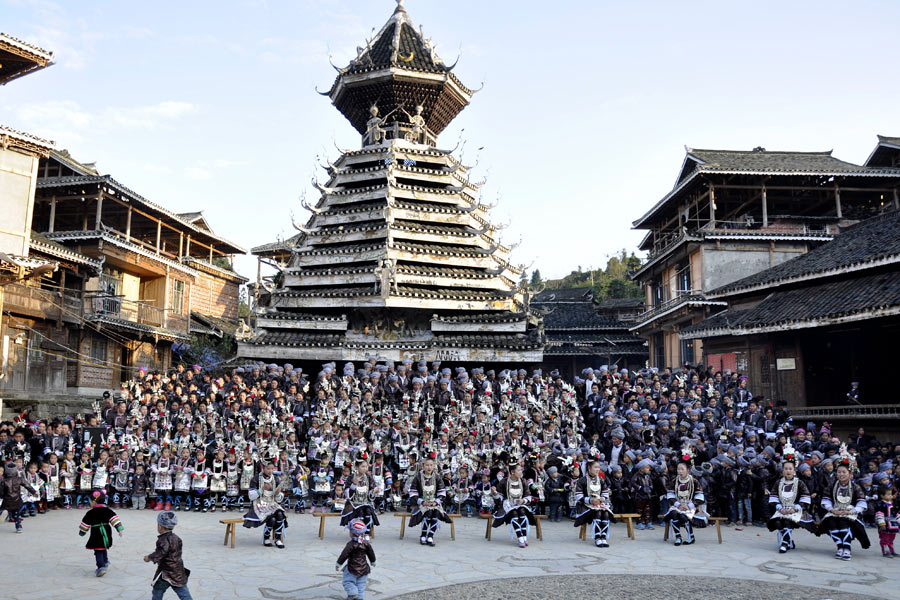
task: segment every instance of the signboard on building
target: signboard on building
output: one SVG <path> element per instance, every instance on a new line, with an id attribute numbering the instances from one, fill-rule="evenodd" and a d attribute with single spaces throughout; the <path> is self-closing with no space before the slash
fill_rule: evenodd
<path id="1" fill-rule="evenodd" d="M 776 358 L 776 366 L 777 370 L 781 371 L 786 370 L 796 370 L 796 358 Z"/>

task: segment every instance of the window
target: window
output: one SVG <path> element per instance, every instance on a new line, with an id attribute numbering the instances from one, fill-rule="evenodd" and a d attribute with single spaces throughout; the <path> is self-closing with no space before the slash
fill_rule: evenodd
<path id="1" fill-rule="evenodd" d="M 183 314 L 184 306 L 184 300 L 185 282 L 178 280 L 174 280 L 173 285 L 173 301 L 172 308 L 175 313 L 180 315 Z"/>
<path id="2" fill-rule="evenodd" d="M 98 299 L 96 308 L 98 312 L 113 314 L 118 314 L 121 309 L 122 283 L 122 273 L 111 269 L 102 273 L 99 280 Z"/>
<path id="3" fill-rule="evenodd" d="M 688 363 L 693 365 L 695 361 L 694 350 L 694 340 L 681 340 L 681 346 L 682 364 Z"/>
<path id="4" fill-rule="evenodd" d="M 666 364 L 665 353 L 665 338 L 663 333 L 654 334 L 653 342 L 654 358 L 655 364 L 653 365 L 661 369 L 665 368 Z"/>
<path id="5" fill-rule="evenodd" d="M 105 362 L 107 359 L 107 339 L 100 337 L 92 337 L 91 356 L 95 361 Z"/>
<path id="6" fill-rule="evenodd" d="M 692 288 L 692 284 L 690 264 L 689 260 L 685 260 L 677 265 L 676 272 L 678 295 L 681 295 L 690 292 Z"/>

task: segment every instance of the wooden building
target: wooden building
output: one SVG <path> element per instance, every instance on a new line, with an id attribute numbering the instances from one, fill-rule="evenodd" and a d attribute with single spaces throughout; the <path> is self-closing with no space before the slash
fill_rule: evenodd
<path id="1" fill-rule="evenodd" d="M 40 242 L 33 247 L 58 261 L 66 261 L 72 266 L 42 285 L 56 297 L 33 312 L 30 337 L 51 323 L 64 325 L 64 331 L 50 337 L 58 344 L 55 354 L 63 357 L 66 377 L 61 390 L 57 378 L 38 389 L 95 394 L 135 375 L 137 368 L 166 370 L 172 364 L 172 344 L 190 339 L 192 313 L 237 322 L 239 286 L 247 281 L 232 270 L 232 256 L 245 250 L 212 232 L 200 214 L 179 215 L 141 196 L 108 175 L 101 175 L 95 165 L 78 162 L 67 151 L 51 151 L 37 166 L 37 190 L 31 224 Z M 26 389 L 37 389 L 39 380 L 23 382 Z"/>
<path id="2" fill-rule="evenodd" d="M 831 152 L 780 152 L 757 148 L 751 151 L 688 149 L 674 188 L 633 224 L 635 228 L 648 231 L 639 248 L 649 253 L 647 260 L 632 277 L 644 286 L 646 308 L 631 328 L 649 342 L 650 364 L 661 367 L 696 363 L 704 354 L 702 338 L 679 337 L 679 331 L 726 307 L 723 299 L 710 297 L 707 292 L 790 260 L 830 240 L 845 227 L 900 205 L 897 189 L 900 170 L 879 164 L 860 166 L 835 158 Z"/>
<path id="3" fill-rule="evenodd" d="M 861 382 L 862 401 L 870 405 L 890 404 L 897 408 L 889 377 L 896 371 L 895 345 L 900 331 L 900 209 L 884 213 L 848 227 L 835 239 L 799 257 L 707 292 L 707 298 L 726 303 L 727 309 L 679 331 L 683 340 L 703 340 L 704 355 L 697 360 L 718 369 L 729 367 L 750 376 L 755 391 L 774 401 L 785 400 L 792 408 L 848 406 L 846 395 L 853 380 Z M 809 416 L 835 418 L 834 410 L 830 414 Z M 867 412 L 873 419 L 883 415 Z M 895 409 L 893 418 L 900 417 Z"/>
<path id="4" fill-rule="evenodd" d="M 642 311 L 643 303 L 638 299 L 614 299 L 598 303 L 594 301 L 592 291 L 588 288 L 566 288 L 555 290 L 544 290 L 533 298 L 532 306 L 543 314 L 545 341 L 543 365 L 548 369 L 557 369 L 570 381 L 587 366 L 615 365 L 621 368 L 639 369 L 645 366 L 648 357 L 646 341 L 629 331 L 629 326 L 635 315 Z"/>
<path id="5" fill-rule="evenodd" d="M 251 252 L 279 269 L 270 284 L 260 278 L 255 333 L 239 344 L 239 356 L 253 359 L 303 361 L 425 358 L 455 362 L 504 363 L 540 363 L 543 345 L 539 317 L 529 310 L 527 297 L 518 284 L 522 269 L 509 262 L 512 247 L 499 241 L 500 229 L 489 220 L 490 206 L 481 201 L 480 184 L 470 178 L 470 168 L 438 144 L 438 136 L 475 95 L 438 56 L 400 4 L 383 27 L 339 73 L 326 95 L 362 136 L 360 150 L 344 150 L 337 160 L 325 166 L 327 182 L 315 184 L 321 195 L 313 205 L 303 204 L 312 214 L 305 223 L 294 223 L 299 233 L 290 239 L 254 248 Z"/>

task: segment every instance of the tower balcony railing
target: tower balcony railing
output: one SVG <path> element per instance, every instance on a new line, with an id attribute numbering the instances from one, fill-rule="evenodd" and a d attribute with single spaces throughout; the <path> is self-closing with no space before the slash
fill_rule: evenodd
<path id="1" fill-rule="evenodd" d="M 385 141 L 396 140 L 405 140 L 411 143 L 433 146 L 437 146 L 437 136 L 426 127 L 416 127 L 411 124 L 396 121 L 383 124 L 378 128 L 368 132 L 362 136 L 362 144 L 364 147 L 379 144 Z"/>

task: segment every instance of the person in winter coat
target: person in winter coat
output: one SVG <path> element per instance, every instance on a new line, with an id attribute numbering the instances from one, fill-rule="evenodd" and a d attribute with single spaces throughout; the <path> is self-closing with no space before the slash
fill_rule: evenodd
<path id="1" fill-rule="evenodd" d="M 549 507 L 549 520 L 555 522 L 560 522 L 565 511 L 564 508 L 567 504 L 568 488 L 568 482 L 564 476 L 559 475 L 557 467 L 552 466 L 547 469 L 548 478 L 545 484 L 545 494 Z"/>
<path id="2" fill-rule="evenodd" d="M 20 476 L 18 468 L 15 462 L 8 462 L 4 468 L 4 476 L 2 482 L 0 482 L 0 515 L 2 515 L 3 509 L 7 511 L 9 519 L 15 523 L 15 527 L 16 533 L 23 533 L 21 511 L 23 505 L 22 492 L 23 487 L 34 495 L 38 495 L 38 491 L 29 484 Z"/>
<path id="3" fill-rule="evenodd" d="M 336 572 L 343 568 L 343 575 L 342 584 L 347 594 L 348 600 L 364 600 L 364 594 L 368 575 L 371 570 L 370 565 L 375 566 L 376 557 L 366 532 L 368 528 L 361 519 L 354 519 L 348 526 L 351 539 L 345 546 L 338 558 L 335 567 Z M 346 562 L 346 566 L 342 566 Z"/>
<path id="4" fill-rule="evenodd" d="M 153 579 L 152 590 L 152 600 L 161 600 L 166 590 L 171 586 L 180 600 L 193 600 L 186 584 L 191 571 L 185 568 L 182 559 L 182 540 L 172 532 L 177 523 L 177 517 L 174 512 L 166 511 L 158 513 L 157 520 L 157 528 L 158 534 L 155 551 L 143 558 L 144 562 L 152 562 L 158 565 Z"/>

